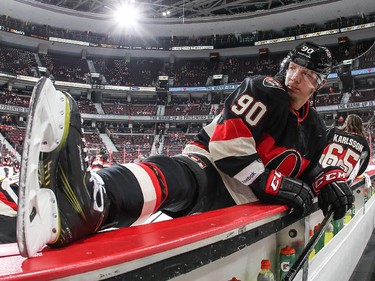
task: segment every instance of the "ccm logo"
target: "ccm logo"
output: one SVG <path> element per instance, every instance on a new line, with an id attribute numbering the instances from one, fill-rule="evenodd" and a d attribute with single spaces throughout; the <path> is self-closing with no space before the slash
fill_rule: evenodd
<path id="1" fill-rule="evenodd" d="M 346 179 L 345 174 L 346 173 L 340 170 L 334 170 L 322 175 L 318 177 L 315 181 L 313 185 L 315 191 L 319 191 L 321 188 L 330 183 L 337 181 L 345 181 Z"/>
<path id="2" fill-rule="evenodd" d="M 266 194 L 267 193 L 274 195 L 277 195 L 282 181 L 282 174 L 274 170 L 272 175 L 271 173 L 268 179 L 266 190 Z"/>

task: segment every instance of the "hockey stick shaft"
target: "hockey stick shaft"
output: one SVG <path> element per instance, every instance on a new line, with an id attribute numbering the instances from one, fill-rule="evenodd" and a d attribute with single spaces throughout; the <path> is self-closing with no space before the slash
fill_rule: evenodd
<path id="1" fill-rule="evenodd" d="M 311 238 L 306 246 L 299 256 L 294 264 L 290 268 L 288 272 L 282 280 L 283 281 L 290 281 L 294 279 L 294 278 L 302 267 L 315 247 L 319 240 L 322 236 L 333 218 L 333 210 L 329 210 L 325 216 L 318 229 Z"/>
<path id="2" fill-rule="evenodd" d="M 324 233 L 331 222 L 333 218 L 333 210 L 329 210 L 325 216 L 319 227 L 317 231 L 311 238 L 300 255 L 295 262 L 290 268 L 289 271 L 281 281 L 292 281 L 304 264 L 313 250 L 317 243 Z M 353 183 L 356 176 L 367 156 L 368 152 L 365 151 L 361 153 L 361 156 L 348 178 L 348 186 L 352 186 Z"/>

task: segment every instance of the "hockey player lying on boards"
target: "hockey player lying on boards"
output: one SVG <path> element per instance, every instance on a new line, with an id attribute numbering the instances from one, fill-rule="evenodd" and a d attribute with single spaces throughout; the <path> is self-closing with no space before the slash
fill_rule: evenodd
<path id="1" fill-rule="evenodd" d="M 330 73 L 332 58 L 328 49 L 310 42 L 304 42 L 293 49 L 282 62 L 280 71 L 275 77 L 257 76 L 246 78 L 225 102 L 223 111 L 197 135 L 196 141 L 187 145 L 182 154 L 171 157 L 163 155 L 152 156 L 137 164 L 132 163 L 108 167 L 94 173 L 89 171 L 81 125 L 81 117 L 74 99 L 67 93 L 56 90 L 49 79 L 42 78 L 34 88 L 27 124 L 20 181 L 17 239 L 20 252 L 25 257 L 31 257 L 46 244 L 52 247 L 62 247 L 106 227 L 123 227 L 142 223 L 156 211 L 162 211 L 173 217 L 181 216 L 260 200 L 268 203 L 288 205 L 296 217 L 303 217 L 312 205 L 314 195 L 318 195 L 318 204 L 325 213 L 330 205 L 334 210 L 334 219 L 341 218 L 352 205 L 353 196 L 339 168 L 329 167 L 323 170 L 318 166 L 319 159 L 326 145 L 326 128 L 322 120 L 310 105 L 309 100 L 326 82 L 326 76 Z M 314 184 L 318 171 L 325 180 Z"/>

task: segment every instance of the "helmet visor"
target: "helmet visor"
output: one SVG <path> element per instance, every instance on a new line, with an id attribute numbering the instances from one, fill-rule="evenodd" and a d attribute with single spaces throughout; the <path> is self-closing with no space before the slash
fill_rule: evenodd
<path id="1" fill-rule="evenodd" d="M 306 83 L 306 84 L 309 88 L 316 89 L 321 86 L 324 80 L 324 76 L 323 75 L 305 67 L 294 62 L 289 62 L 288 66 L 286 70 L 286 76 L 290 79 L 303 79 Z"/>
<path id="2" fill-rule="evenodd" d="M 296 79 L 297 77 L 300 79 L 304 79 L 309 87 L 315 89 L 316 89 L 321 86 L 324 80 L 324 76 L 323 75 L 312 70 L 308 68 L 304 65 L 299 64 L 296 62 L 289 62 L 288 66 L 286 70 L 286 76 L 290 78 Z"/>

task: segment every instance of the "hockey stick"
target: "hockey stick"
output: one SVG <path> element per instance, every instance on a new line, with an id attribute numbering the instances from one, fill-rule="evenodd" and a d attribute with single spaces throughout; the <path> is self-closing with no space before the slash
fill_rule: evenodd
<path id="1" fill-rule="evenodd" d="M 292 281 L 304 264 L 315 247 L 319 240 L 322 236 L 332 220 L 334 212 L 330 209 L 325 216 L 318 229 L 311 238 L 300 255 L 295 262 L 290 268 L 288 272 L 282 280 L 283 281 Z"/>
<path id="2" fill-rule="evenodd" d="M 331 222 L 333 218 L 334 213 L 332 209 L 329 209 L 319 227 L 317 231 L 311 238 L 295 262 L 290 268 L 288 272 L 282 280 L 283 281 L 292 281 L 304 264 L 322 236 Z M 359 160 L 349 176 L 347 181 L 349 186 L 351 187 L 358 172 L 363 163 L 366 158 L 368 153 L 367 151 L 363 151 Z"/>

